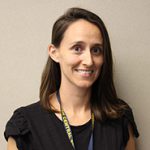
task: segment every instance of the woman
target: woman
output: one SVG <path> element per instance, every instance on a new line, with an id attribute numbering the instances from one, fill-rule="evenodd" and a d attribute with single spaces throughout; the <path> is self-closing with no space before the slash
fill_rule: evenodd
<path id="1" fill-rule="evenodd" d="M 49 56 L 42 76 L 42 80 L 40 90 L 40 102 L 35 103 L 28 106 L 17 109 L 14 113 L 11 119 L 7 122 L 5 133 L 5 137 L 8 141 L 8 150 L 74 150 L 135 150 L 135 144 L 134 137 L 138 137 L 138 133 L 131 109 L 123 100 L 118 99 L 113 82 L 112 63 L 112 56 L 108 33 L 102 20 L 95 14 L 87 10 L 79 8 L 71 8 L 54 23 L 52 34 L 52 44 L 49 45 Z"/>

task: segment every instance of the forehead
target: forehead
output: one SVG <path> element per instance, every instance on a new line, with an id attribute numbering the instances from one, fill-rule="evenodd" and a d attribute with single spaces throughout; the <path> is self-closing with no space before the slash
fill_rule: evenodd
<path id="1" fill-rule="evenodd" d="M 94 24 L 83 19 L 80 19 L 76 21 L 71 24 L 67 29 L 64 34 L 62 42 L 64 41 L 66 42 L 79 41 L 83 41 L 85 40 L 93 42 L 98 42 L 102 43 L 102 38 L 103 40 L 102 35 L 100 29 Z"/>

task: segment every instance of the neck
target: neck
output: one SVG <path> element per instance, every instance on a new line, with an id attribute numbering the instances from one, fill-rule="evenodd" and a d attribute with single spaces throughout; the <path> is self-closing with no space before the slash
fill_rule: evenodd
<path id="1" fill-rule="evenodd" d="M 91 90 L 89 89 L 82 89 L 76 88 L 78 89 L 65 88 L 67 87 L 63 88 L 61 85 L 60 90 L 60 94 L 61 102 L 62 106 L 65 111 L 65 112 L 69 112 L 74 114 L 83 112 L 91 110 L 90 109 L 90 102 Z"/>

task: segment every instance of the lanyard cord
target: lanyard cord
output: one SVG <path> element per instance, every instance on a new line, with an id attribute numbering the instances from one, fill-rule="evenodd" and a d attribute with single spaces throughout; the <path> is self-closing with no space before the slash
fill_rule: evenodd
<path id="1" fill-rule="evenodd" d="M 70 125 L 69 126 L 69 121 L 63 109 L 61 104 L 61 100 L 59 91 L 57 91 L 56 94 L 57 99 L 60 105 L 61 113 L 62 120 L 67 134 L 70 142 L 71 142 L 72 145 L 75 150 L 75 145 L 73 140 L 73 136 Z M 92 131 L 88 147 L 88 150 L 93 150 L 93 137 L 94 123 L 94 115 L 93 111 L 91 115 L 92 123 Z"/>

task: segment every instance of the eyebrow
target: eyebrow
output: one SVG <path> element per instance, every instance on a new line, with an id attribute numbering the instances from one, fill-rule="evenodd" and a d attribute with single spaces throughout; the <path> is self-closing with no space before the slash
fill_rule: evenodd
<path id="1" fill-rule="evenodd" d="M 70 44 L 70 45 L 79 44 L 85 44 L 85 42 L 81 41 L 76 41 L 71 43 Z"/>
<path id="2" fill-rule="evenodd" d="M 73 42 L 69 45 L 80 44 L 85 44 L 85 42 L 81 41 L 76 41 L 74 42 Z M 103 44 L 101 43 L 95 43 L 91 45 L 96 46 L 101 46 L 102 48 Z"/>

